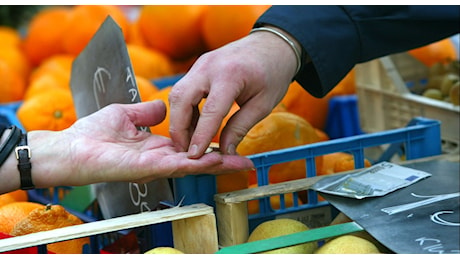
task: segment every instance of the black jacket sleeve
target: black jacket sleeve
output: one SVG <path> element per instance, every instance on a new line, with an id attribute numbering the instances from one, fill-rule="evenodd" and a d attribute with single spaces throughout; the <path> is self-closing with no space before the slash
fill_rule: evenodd
<path id="1" fill-rule="evenodd" d="M 288 32 L 299 41 L 305 52 L 309 55 L 311 62 L 303 65 L 295 79 L 309 92 L 316 97 L 324 97 L 356 64 L 391 54 L 405 51 L 431 43 L 448 37 L 460 32 L 460 6 L 427 6 L 423 5 L 411 6 L 304 6 L 295 5 L 291 6 L 275 5 L 270 8 L 259 18 L 254 27 L 258 27 L 267 24 L 273 25 Z"/>

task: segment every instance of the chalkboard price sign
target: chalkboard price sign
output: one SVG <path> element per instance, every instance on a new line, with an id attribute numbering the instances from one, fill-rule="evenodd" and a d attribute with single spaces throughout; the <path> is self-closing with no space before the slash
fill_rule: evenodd
<path id="1" fill-rule="evenodd" d="M 395 253 L 414 254 L 460 254 L 460 201 L 459 192 L 460 186 L 459 175 L 459 161 L 439 160 L 433 160 L 406 164 L 404 166 L 429 172 L 432 176 L 406 187 L 381 197 L 360 200 L 333 195 L 321 193 L 331 204 L 361 226 L 376 239 Z"/>
<path id="2" fill-rule="evenodd" d="M 86 47 L 73 62 L 71 78 L 71 88 L 77 115 L 80 118 L 88 115 L 112 103 L 136 103 L 141 101 L 131 63 L 124 38 L 121 29 L 109 15 Z M 123 182 L 117 183 L 104 183 L 91 185 L 104 218 L 109 218 L 142 212 L 154 210 L 160 206 L 160 201 L 173 201 L 172 191 L 167 179 L 163 179 L 144 184 L 128 183 Z M 150 131 L 148 127 L 140 127 L 139 130 Z"/>

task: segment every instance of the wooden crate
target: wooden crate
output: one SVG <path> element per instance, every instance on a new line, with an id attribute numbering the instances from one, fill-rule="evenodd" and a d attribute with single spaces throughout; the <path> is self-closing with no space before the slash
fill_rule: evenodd
<path id="1" fill-rule="evenodd" d="M 200 254 L 215 253 L 218 249 L 216 221 L 213 207 L 203 204 L 195 204 L 191 205 L 135 214 L 103 220 L 86 223 L 79 225 L 72 226 L 20 236 L 3 239 L 0 239 L 0 252 L 4 252 L 36 246 L 78 238 L 95 236 L 117 231 L 167 222 L 172 221 L 172 230 L 174 241 L 174 247 L 186 253 L 196 253 Z"/>

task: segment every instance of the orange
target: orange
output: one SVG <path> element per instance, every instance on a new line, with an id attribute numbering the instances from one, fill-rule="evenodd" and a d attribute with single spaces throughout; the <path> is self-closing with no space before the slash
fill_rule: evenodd
<path id="1" fill-rule="evenodd" d="M 26 90 L 26 83 L 23 78 L 18 72 L 14 70 L 4 61 L 0 59 L 0 103 L 14 102 L 22 100 L 23 97 Z"/>
<path id="2" fill-rule="evenodd" d="M 343 152 L 337 152 L 323 155 L 322 167 L 317 171 L 317 175 L 324 175 L 347 171 L 355 169 L 354 164 L 354 158 L 351 154 Z M 366 158 L 364 162 L 365 167 L 370 167 L 371 165 L 370 161 Z"/>
<path id="3" fill-rule="evenodd" d="M 127 47 L 128 53 L 131 60 L 132 66 L 135 74 L 143 77 L 147 79 L 155 79 L 167 76 L 172 76 L 174 73 L 175 75 L 173 66 L 168 56 L 161 52 L 153 49 L 137 45 L 128 44 Z"/>
<path id="4" fill-rule="evenodd" d="M 298 83 L 295 81 L 290 84 L 288 91 L 285 96 L 280 103 L 284 105 L 288 111 L 302 117 L 306 120 L 315 128 L 322 130 L 324 131 L 328 112 L 328 97 L 321 98 L 317 98 L 313 96 L 309 93 Z"/>
<path id="5" fill-rule="evenodd" d="M 36 208 L 43 207 L 43 205 L 38 203 L 25 201 L 18 201 L 16 202 L 12 202 L 2 206 L 0 206 L 0 232 L 6 234 L 10 234 L 13 229 L 15 224 L 19 221 L 28 216 L 29 213 Z"/>
<path id="6" fill-rule="evenodd" d="M 445 63 L 458 59 L 457 57 L 456 48 L 454 44 L 450 38 L 445 38 L 445 39 L 414 49 L 407 52 L 420 61 L 428 67 L 430 67 L 438 62 Z"/>
<path id="7" fill-rule="evenodd" d="M 168 137 L 170 137 L 169 130 L 170 119 L 169 118 L 169 104 L 168 97 L 170 92 L 172 88 L 172 86 L 168 86 L 159 90 L 159 91 L 150 96 L 148 100 L 154 100 L 158 99 L 163 101 L 166 105 L 167 109 L 167 113 L 165 119 L 161 123 L 154 126 L 151 126 L 150 129 L 152 134 L 160 135 Z"/>
<path id="8" fill-rule="evenodd" d="M 314 143 L 320 140 L 313 126 L 307 121 L 301 117 L 289 112 L 273 112 L 254 126 L 241 141 L 236 150 L 239 155 L 248 155 L 288 148 Z M 274 165 L 269 169 L 269 183 L 277 183 L 302 178 L 306 178 L 306 173 L 305 160 L 297 160 Z M 322 157 L 320 156 L 315 159 L 317 167 L 322 166 Z"/>
<path id="9" fill-rule="evenodd" d="M 212 50 L 220 47 L 226 44 L 248 35 L 254 24 L 261 14 L 262 15 L 271 5 L 211 5 L 203 16 L 202 29 L 202 33 L 208 50 Z"/>
<path id="10" fill-rule="evenodd" d="M 128 23 L 128 32 L 129 30 L 128 37 L 126 40 L 126 43 L 140 46 L 146 46 L 146 41 L 140 30 L 138 19 L 135 20 Z"/>
<path id="11" fill-rule="evenodd" d="M 27 191 L 21 190 L 16 190 L 11 192 L 5 193 L 0 195 L 0 207 L 9 203 L 19 201 L 28 201 L 28 195 Z"/>
<path id="12" fill-rule="evenodd" d="M 141 98 L 141 100 L 149 100 L 150 96 L 151 96 L 159 91 L 159 89 L 149 80 L 141 76 L 137 75 L 136 76 L 136 81 L 139 92 L 139 94 Z"/>
<path id="13" fill-rule="evenodd" d="M 203 38 L 201 32 L 201 25 L 203 14 L 206 12 L 207 6 L 199 5 L 146 5 L 141 7 L 138 20 L 140 30 L 148 46 L 164 53 L 173 59 L 178 60 L 184 60 L 201 53 L 205 50 Z"/>
<path id="14" fill-rule="evenodd" d="M 320 143 L 322 141 L 326 141 L 330 140 L 330 139 L 327 133 L 319 129 L 315 128 L 315 132 L 316 132 L 319 138 Z"/>
<path id="15" fill-rule="evenodd" d="M 41 93 L 46 90 L 51 88 L 55 88 L 70 89 L 70 87 L 68 83 L 66 84 L 62 82 L 60 82 L 59 78 L 53 74 L 44 74 L 44 75 L 35 80 L 29 84 L 24 95 L 24 100 L 27 100 Z"/>
<path id="16" fill-rule="evenodd" d="M 111 16 L 121 29 L 126 40 L 129 31 L 128 27 L 129 23 L 126 16 L 118 6 L 104 5 L 78 5 L 73 7 L 70 16 L 68 24 L 68 28 L 62 37 L 64 51 L 67 53 L 77 55 L 83 50 L 108 16 Z"/>
<path id="17" fill-rule="evenodd" d="M 31 72 L 30 79 L 31 83 L 38 78 L 44 75 L 52 75 L 57 78 L 61 82 L 65 84 L 70 86 L 70 78 L 72 66 L 75 56 L 70 54 L 58 54 L 51 56 L 42 61 L 42 63 Z"/>
<path id="18" fill-rule="evenodd" d="M 11 27 L 5 26 L 1 26 L 0 24 L 0 40 L 1 38 L 0 44 L 0 48 L 4 48 L 5 46 L 20 47 L 22 40 L 20 35 L 18 31 L 15 29 Z"/>
<path id="19" fill-rule="evenodd" d="M 35 95 L 25 100 L 17 110 L 17 116 L 26 131 L 39 130 L 52 130 L 56 131 L 65 129 L 71 126 L 77 119 L 73 103 L 72 95 L 70 89 L 54 88 L 44 88 L 42 92 Z"/>
<path id="20" fill-rule="evenodd" d="M 23 45 L 24 51 L 31 63 L 35 66 L 39 65 L 44 59 L 56 54 L 63 53 L 62 40 L 66 37 L 64 36 L 69 29 L 68 24 L 71 10 L 69 7 L 57 6 L 52 6 L 43 9 L 33 17 L 28 26 L 27 33 L 24 39 Z M 74 31 L 76 28 L 70 28 L 70 31 Z"/>
<path id="21" fill-rule="evenodd" d="M 31 72 L 32 68 L 32 67 L 28 59 L 24 53 L 19 47 L 10 46 L 6 46 L 1 48 L 0 49 L 0 60 L 3 60 L 5 62 L 22 77 L 27 83 L 27 80 Z"/>
<path id="22" fill-rule="evenodd" d="M 355 74 L 355 70 L 353 68 L 328 94 L 327 93 L 327 97 L 331 97 L 339 95 L 349 95 L 356 94 Z"/>
<path id="23" fill-rule="evenodd" d="M 47 205 L 35 209 L 29 213 L 27 217 L 24 218 L 17 223 L 16 224 L 11 232 L 11 235 L 17 236 L 44 231 L 52 230 L 64 227 L 82 224 L 83 222 L 77 217 L 69 212 L 63 207 L 59 205 Z M 81 238 L 65 241 L 49 244 L 47 245 L 47 249 L 53 253 L 64 254 L 79 254 L 83 253 L 83 246 L 90 243 L 89 236 Z"/>

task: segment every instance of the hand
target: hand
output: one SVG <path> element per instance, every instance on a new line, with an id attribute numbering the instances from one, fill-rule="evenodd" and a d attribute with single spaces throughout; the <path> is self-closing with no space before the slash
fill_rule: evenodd
<path id="1" fill-rule="evenodd" d="M 160 178 L 181 177 L 188 174 L 210 173 L 215 174 L 252 168 L 252 162 L 247 157 L 223 155 L 217 152 L 207 153 L 198 160 L 188 158 L 186 152 L 176 152 L 171 139 L 139 130 L 135 127 L 146 126 L 151 126 L 159 123 L 164 119 L 166 111 L 165 105 L 161 100 L 134 104 L 113 104 L 105 107 L 97 112 L 79 120 L 69 128 L 61 132 L 41 131 L 34 131 L 29 133 L 29 142 L 32 152 L 32 174 L 36 187 L 50 187 L 60 185 L 75 186 L 101 182 L 122 181 L 138 182 L 142 183 Z"/>
<path id="2" fill-rule="evenodd" d="M 174 85 L 169 97 L 170 107 L 170 135 L 175 144 L 178 151 L 188 151 L 189 158 L 200 158 L 203 154 L 220 127 L 222 120 L 227 114 L 235 100 L 241 109 L 234 114 L 222 131 L 219 143 L 220 151 L 225 154 L 235 154 L 236 147 L 251 128 L 270 113 L 273 108 L 278 104 L 286 93 L 288 87 L 292 80 L 297 65 L 295 55 L 289 45 L 277 36 L 269 32 L 256 32 L 237 41 L 205 54 L 200 57 L 185 76 Z M 198 111 L 198 105 L 206 97 L 206 101 L 200 115 Z"/>

